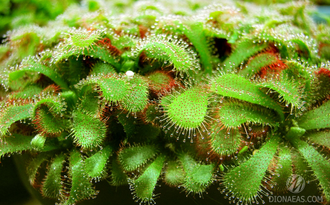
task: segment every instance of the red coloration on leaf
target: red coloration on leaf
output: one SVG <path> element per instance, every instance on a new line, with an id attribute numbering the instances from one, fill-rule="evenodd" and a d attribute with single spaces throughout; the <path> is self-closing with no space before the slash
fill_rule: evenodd
<path id="1" fill-rule="evenodd" d="M 269 133 L 270 131 L 270 127 L 268 126 L 262 127 L 258 126 L 252 127 L 252 130 L 247 130 L 247 126 L 244 127 L 246 127 L 245 130 L 243 126 L 239 128 L 241 135 L 245 136 L 245 140 L 242 141 L 244 144 L 250 148 L 254 149 L 254 145 L 256 145 L 264 141 L 266 137 Z M 241 149 L 240 147 L 239 152 Z M 246 135 L 247 133 L 248 135 L 248 136 Z"/>
<path id="2" fill-rule="evenodd" d="M 318 55 L 321 56 L 323 48 L 326 47 L 330 47 L 330 44 L 322 43 L 319 44 Z"/>
<path id="3" fill-rule="evenodd" d="M 330 79 L 330 70 L 323 68 L 321 68 L 317 71 L 315 71 L 316 74 L 321 75 L 325 75 L 329 77 Z"/>
<path id="4" fill-rule="evenodd" d="M 160 73 L 163 74 L 163 75 L 168 77 L 168 81 L 163 84 L 158 84 L 149 83 L 149 88 L 152 94 L 159 97 L 159 96 L 164 95 L 167 93 L 168 93 L 175 88 L 180 87 L 184 88 L 181 84 L 174 79 L 171 72 L 165 71 L 161 71 L 157 70 L 149 75 L 154 74 Z"/>
<path id="5" fill-rule="evenodd" d="M 247 135 L 248 134 L 250 138 L 254 139 L 259 138 L 263 136 L 266 136 L 267 135 L 269 130 L 270 130 L 270 127 L 268 126 L 260 127 L 254 126 L 256 127 L 252 127 L 252 130 L 247 130 L 245 131 L 244 127 L 243 129 L 241 128 L 240 130 L 241 134 L 246 134 L 247 131 Z"/>
<path id="6" fill-rule="evenodd" d="M 113 114 L 111 113 L 115 110 L 112 105 L 105 105 L 103 109 L 102 108 L 100 116 L 104 119 L 110 118 L 108 117 Z"/>
<path id="7" fill-rule="evenodd" d="M 32 122 L 35 126 L 38 131 L 38 133 L 39 131 L 41 135 L 45 136 L 46 132 L 43 127 L 43 126 L 41 122 L 42 121 L 41 117 L 39 113 L 39 110 L 37 110 L 36 113 L 34 120 Z"/>
<path id="8" fill-rule="evenodd" d="M 108 38 L 104 38 L 100 40 L 96 43 L 99 45 L 102 45 L 106 47 L 113 55 L 120 56 L 122 53 L 123 52 L 116 47 L 111 44 L 111 40 Z"/>
<path id="9" fill-rule="evenodd" d="M 96 28 L 91 26 L 87 26 L 87 30 L 92 32 L 93 31 L 98 30 Z"/>
<path id="10" fill-rule="evenodd" d="M 54 94 L 54 95 L 60 92 L 60 87 L 58 85 L 52 84 L 50 85 L 45 88 L 44 88 L 42 92 L 49 92 Z"/>
<path id="11" fill-rule="evenodd" d="M 217 161 L 220 157 L 217 153 L 213 151 L 211 146 L 209 142 L 209 137 L 205 137 L 204 139 L 200 136 L 196 137 L 196 139 L 197 142 L 195 143 L 197 152 L 197 156 L 203 158 L 208 160 L 206 161 Z"/>
<path id="12" fill-rule="evenodd" d="M 14 106 L 12 105 L 19 106 L 33 103 L 33 100 L 31 99 L 15 98 L 8 98 L 6 101 L 6 106 Z"/>
<path id="13" fill-rule="evenodd" d="M 59 133 L 59 132 L 50 133 L 50 132 L 45 129 L 43 122 L 42 114 L 40 113 L 43 106 L 39 107 L 36 111 L 36 113 L 34 119 L 33 118 L 32 122 L 35 126 L 36 130 L 43 136 L 50 137 L 57 137 Z"/>
<path id="14" fill-rule="evenodd" d="M 11 53 L 9 49 L 7 52 L 3 54 L 0 58 L 0 62 L 4 61 L 6 59 L 10 56 Z"/>
<path id="15" fill-rule="evenodd" d="M 119 105 L 117 105 L 113 103 L 109 104 L 108 104 L 104 106 L 100 112 L 101 113 L 98 113 L 99 118 L 102 122 L 107 123 L 108 121 L 111 117 L 115 116 L 116 112 L 119 108 Z M 107 124 L 106 126 L 108 126 Z"/>
<path id="16" fill-rule="evenodd" d="M 138 29 L 139 28 L 140 37 L 143 39 L 146 35 L 148 31 L 148 28 L 142 25 L 139 25 Z"/>
<path id="17" fill-rule="evenodd" d="M 271 47 L 271 48 L 264 52 L 274 56 L 277 60 L 276 62 L 266 66 L 262 68 L 261 69 L 258 74 L 261 78 L 263 78 L 267 75 L 276 75 L 280 74 L 281 71 L 287 68 L 286 64 L 279 58 L 279 56 L 278 52 L 276 48 Z"/>
<path id="18" fill-rule="evenodd" d="M 201 136 L 197 136 L 199 137 L 196 137 L 196 144 L 197 156 L 202 158 L 204 161 L 204 159 L 207 161 L 221 163 L 226 160 L 231 160 L 234 155 L 221 155 L 215 152 L 212 148 L 211 144 L 211 140 L 209 136 L 204 137 L 204 140 Z"/>
<path id="19" fill-rule="evenodd" d="M 142 112 L 138 113 L 137 112 L 137 116 L 141 119 L 143 120 L 141 121 L 145 124 L 152 123 L 150 124 L 155 125 L 155 122 L 154 121 L 150 122 L 148 121 L 147 116 L 147 112 L 149 107 L 152 106 L 156 106 L 156 102 L 155 102 L 151 101 L 153 102 L 148 102 L 147 106 L 146 106 Z M 158 123 L 157 126 L 159 126 Z"/>
<path id="20" fill-rule="evenodd" d="M 150 64 L 151 63 L 147 61 L 150 60 L 147 56 L 145 52 L 146 51 L 142 51 L 140 54 L 139 59 L 139 65 L 140 67 L 144 67 L 146 64 Z"/>

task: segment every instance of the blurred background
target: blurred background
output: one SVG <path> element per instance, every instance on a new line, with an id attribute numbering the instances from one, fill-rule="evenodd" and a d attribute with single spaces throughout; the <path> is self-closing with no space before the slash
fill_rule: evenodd
<path id="1" fill-rule="evenodd" d="M 0 169 L 0 204 L 3 205 L 42 205 L 35 199 L 34 199 L 26 189 L 23 184 L 16 169 L 14 161 L 11 157 L 6 157 L 2 159 L 1 158 Z"/>
<path id="2" fill-rule="evenodd" d="M 98 1 L 106 1 L 115 2 L 114 5 L 119 8 L 112 8 L 117 9 L 137 0 L 127 0 L 123 1 L 115 0 L 46 0 L 0 0 L 0 36 L 6 33 L 7 30 L 11 30 L 29 24 L 36 24 L 40 26 L 44 25 L 50 20 L 54 20 L 58 15 L 63 13 L 67 7 L 73 4 L 77 4 L 86 6 L 91 11 L 97 10 L 99 5 Z M 330 4 L 330 0 L 310 0 L 310 2 L 318 6 L 318 10 L 324 14 L 320 15 L 329 20 L 330 9 L 329 8 Z M 241 1 L 252 2 L 258 4 L 262 4 L 266 5 L 274 3 L 286 3 L 291 0 L 239 0 Z M 194 2 L 199 0 L 188 0 Z M 216 0 L 213 2 L 217 2 Z"/>

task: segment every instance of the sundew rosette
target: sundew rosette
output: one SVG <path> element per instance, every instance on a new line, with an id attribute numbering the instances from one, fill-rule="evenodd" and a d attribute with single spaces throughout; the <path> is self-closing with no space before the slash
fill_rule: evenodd
<path id="1" fill-rule="evenodd" d="M 29 183 L 38 188 L 41 194 L 59 204 L 75 204 L 85 200 L 97 198 L 98 193 L 105 190 L 96 190 L 100 180 L 112 186 L 126 186 L 133 196 L 132 201 L 151 204 L 164 199 L 159 193 L 159 185 L 174 189 L 180 187 L 183 196 L 207 198 L 208 189 L 219 188 L 219 195 L 210 197 L 222 203 L 248 204 L 265 202 L 265 196 L 286 192 L 286 180 L 295 173 L 317 185 L 325 203 L 330 200 L 329 169 L 330 64 L 327 52 L 329 24 L 316 25 L 309 15 L 311 6 L 307 2 L 276 4 L 265 6 L 242 2 L 207 5 L 207 1 L 190 3 L 182 1 L 179 7 L 171 2 L 129 2 L 86 0 L 82 4 L 69 7 L 65 12 L 45 26 L 26 26 L 7 33 L 4 42 L 0 47 L 1 112 L 0 117 L 0 156 L 27 155 L 26 170 Z"/>

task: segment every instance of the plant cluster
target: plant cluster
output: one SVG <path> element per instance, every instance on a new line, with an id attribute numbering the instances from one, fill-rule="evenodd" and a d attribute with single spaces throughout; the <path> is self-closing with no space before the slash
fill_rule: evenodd
<path id="1" fill-rule="evenodd" d="M 26 168 L 30 183 L 46 197 L 57 199 L 60 204 L 73 204 L 96 196 L 95 183 L 106 179 L 111 186 L 128 185 L 138 202 L 155 203 L 156 186 L 159 180 L 172 187 L 183 187 L 187 194 L 203 194 L 211 184 L 219 184 L 219 190 L 233 203 L 246 204 L 263 202 L 262 196 L 285 191 L 287 178 L 296 173 L 311 181 L 316 180 L 325 202 L 330 200 L 330 163 L 328 158 L 330 149 L 330 62 L 330 46 L 329 25 L 316 25 L 308 14 L 311 5 L 305 2 L 276 4 L 266 7 L 240 2 L 221 3 L 204 6 L 205 2 L 161 2 L 145 1 L 130 3 L 118 13 L 108 11 L 116 2 L 96 1 L 83 1 L 87 7 L 70 7 L 53 21 L 44 26 L 25 26 L 7 33 L 5 43 L 0 46 L 0 55 L 2 95 L 0 121 L 0 157 L 21 153 L 31 156 Z"/>

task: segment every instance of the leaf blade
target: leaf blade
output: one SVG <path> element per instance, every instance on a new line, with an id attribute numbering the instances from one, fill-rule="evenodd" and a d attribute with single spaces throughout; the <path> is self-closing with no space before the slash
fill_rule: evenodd
<path id="1" fill-rule="evenodd" d="M 109 157 L 113 154 L 112 153 L 113 150 L 109 145 L 105 147 L 104 148 L 85 160 L 85 169 L 89 177 L 96 179 L 98 178 L 102 178 L 106 173 L 106 165 L 108 162 Z"/>
<path id="2" fill-rule="evenodd" d="M 211 81 L 211 91 L 220 95 L 231 97 L 245 101 L 263 106 L 274 110 L 278 113 L 282 120 L 284 119 L 284 115 L 281 106 L 279 105 L 267 95 L 260 90 L 260 87 L 252 83 L 243 77 L 233 74 L 226 74 L 216 78 Z"/>
<path id="3" fill-rule="evenodd" d="M 152 162 L 140 177 L 133 181 L 134 190 L 134 194 L 143 202 L 148 202 L 152 201 L 154 196 L 153 192 L 155 188 L 157 182 L 160 175 L 166 158 L 164 155 L 160 155 Z"/>
<path id="4" fill-rule="evenodd" d="M 142 146 L 136 146 L 127 148 L 120 151 L 118 155 L 118 158 L 125 171 L 133 171 L 144 164 L 158 153 L 158 150 L 156 146 L 150 145 L 144 145 Z"/>
<path id="5" fill-rule="evenodd" d="M 43 196 L 45 196 L 50 198 L 54 198 L 56 199 L 61 197 L 63 190 L 62 179 L 61 175 L 63 166 L 64 161 L 65 163 L 65 158 L 66 158 L 64 154 L 60 154 L 53 159 L 52 163 L 49 168 L 46 176 L 43 183 L 42 190 L 41 189 Z"/>
<path id="6" fill-rule="evenodd" d="M 261 189 L 261 184 L 264 177 L 266 173 L 268 167 L 276 152 L 279 141 L 280 143 L 280 138 L 276 136 L 272 136 L 272 138 L 266 142 L 266 144 L 248 160 L 228 172 L 224 176 L 223 180 L 223 184 L 227 190 L 230 190 L 237 198 L 238 196 L 240 200 L 245 201 L 258 200 L 258 195 Z"/>

